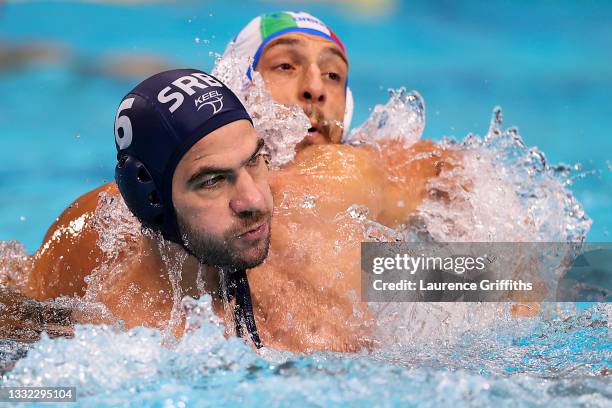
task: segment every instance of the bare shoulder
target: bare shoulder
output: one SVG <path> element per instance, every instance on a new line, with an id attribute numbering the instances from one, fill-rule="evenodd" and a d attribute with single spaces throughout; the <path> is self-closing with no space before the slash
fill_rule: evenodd
<path id="1" fill-rule="evenodd" d="M 42 245 L 33 256 L 33 267 L 29 278 L 28 287 L 29 295 L 40 300 L 54 298 L 60 296 L 83 296 L 86 285 L 84 279 L 94 269 L 101 258 L 101 252 L 96 243 L 99 235 L 93 225 L 93 216 L 96 210 L 100 194 L 104 192 L 108 194 L 120 196 L 115 183 L 108 183 L 85 194 L 74 201 L 56 220 L 47 231 Z"/>
<path id="2" fill-rule="evenodd" d="M 381 170 L 378 162 L 376 153 L 371 149 L 346 145 L 318 145 L 316 146 L 311 146 L 298 153 L 295 160 L 295 166 L 300 172 L 305 173 L 326 175 L 341 176 L 346 179 L 357 179 L 362 181 L 367 178 L 380 176 Z"/>
<path id="3" fill-rule="evenodd" d="M 52 225 L 48 229 L 43 241 L 44 242 L 48 241 L 59 228 L 69 225 L 73 221 L 86 214 L 93 213 L 97 206 L 100 193 L 105 192 L 109 194 L 119 196 L 120 194 L 114 181 L 103 185 L 82 195 L 70 204 L 60 215 Z"/>

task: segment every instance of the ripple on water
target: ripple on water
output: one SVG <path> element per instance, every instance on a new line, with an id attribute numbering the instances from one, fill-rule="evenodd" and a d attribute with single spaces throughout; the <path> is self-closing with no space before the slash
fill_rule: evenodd
<path id="1" fill-rule="evenodd" d="M 606 406 L 611 401 L 609 374 L 612 352 L 609 340 L 609 309 L 601 304 L 577 314 L 572 310 L 559 311 L 554 317 L 520 320 L 490 329 L 475 330 L 465 334 L 456 342 L 423 344 L 416 342 L 388 347 L 371 354 L 353 354 L 319 353 L 307 356 L 265 349 L 258 355 L 237 338 L 225 338 L 222 322 L 212 313 L 211 298 L 205 295 L 200 301 L 186 298 L 183 302 L 188 319 L 187 334 L 172 347 L 163 347 L 160 331 L 139 327 L 126 332 L 110 326 L 81 325 L 76 327 L 74 339 L 42 337 L 1 381 L 6 385 L 77 386 L 79 402 L 108 405 L 128 399 L 134 405 L 170 400 L 176 404 L 181 401 L 213 406 L 240 404 L 247 406 L 284 406 L 293 403 L 299 406 L 332 406 L 336 405 L 367 406 L 388 406 L 403 404 L 434 407 L 449 404 L 484 406 Z M 26 348 L 4 343 L 1 350 L 3 356 L 20 357 Z"/>

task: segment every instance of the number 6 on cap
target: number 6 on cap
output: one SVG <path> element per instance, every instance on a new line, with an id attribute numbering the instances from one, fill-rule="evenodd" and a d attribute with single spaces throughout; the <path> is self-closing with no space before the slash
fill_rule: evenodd
<path id="1" fill-rule="evenodd" d="M 131 122 L 128 116 L 118 116 L 123 110 L 131 108 L 135 98 L 128 98 L 123 101 L 120 105 L 117 112 L 115 122 L 115 136 L 116 142 L 120 150 L 122 150 L 130 146 L 132 139 L 132 129 Z M 119 135 L 119 129 L 122 129 L 122 136 Z"/>

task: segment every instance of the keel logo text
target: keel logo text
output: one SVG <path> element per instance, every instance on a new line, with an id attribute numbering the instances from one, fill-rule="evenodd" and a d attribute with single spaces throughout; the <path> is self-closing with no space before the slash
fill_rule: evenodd
<path id="1" fill-rule="evenodd" d="M 218 92 L 217 90 L 213 90 L 202 95 L 195 99 L 195 105 L 198 111 L 205 106 L 210 105 L 213 110 L 213 115 L 217 114 L 223 107 L 223 95 Z"/>

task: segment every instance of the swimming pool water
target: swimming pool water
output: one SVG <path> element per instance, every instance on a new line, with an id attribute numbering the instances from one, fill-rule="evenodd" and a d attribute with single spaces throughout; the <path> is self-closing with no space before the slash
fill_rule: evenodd
<path id="1" fill-rule="evenodd" d="M 541 1 L 536 4 L 513 2 L 386 1 L 390 8 L 382 13 L 352 9 L 348 6 L 286 2 L 225 2 L 216 1 L 134 5 L 29 2 L 0 4 L 0 41 L 13 47 L 37 44 L 44 50 L 34 61 L 1 60 L 0 71 L 0 240 L 17 239 L 34 252 L 51 222 L 75 197 L 113 178 L 114 153 L 112 126 L 118 100 L 146 74 L 124 74 L 125 58 L 142 58 L 158 67 L 195 67 L 211 70 L 215 55 L 250 18 L 264 11 L 303 8 L 329 22 L 347 46 L 351 63 L 350 81 L 356 100 L 354 127 L 366 119 L 373 105 L 387 101 L 387 88 L 403 86 L 420 91 L 428 107 L 425 137 L 438 139 L 449 134 L 461 139 L 470 132 L 485 134 L 495 104 L 503 107 L 506 125 L 517 125 L 527 145 L 538 145 L 551 163 L 581 163 L 584 177 L 575 179 L 572 189 L 594 222 L 588 241 L 608 241 L 612 215 L 612 146 L 610 112 L 612 89 L 611 27 L 612 4 Z M 79 402 L 90 405 L 116 405 L 128 401 L 135 406 L 378 406 L 610 406 L 611 348 L 609 306 L 567 305 L 570 310 L 527 320 L 504 320 L 487 329 L 473 329 L 450 342 L 413 339 L 367 355 L 319 354 L 304 356 L 266 350 L 260 357 L 237 339 L 224 340 L 220 324 L 209 314 L 206 298 L 198 302 L 201 314 L 192 315 L 194 330 L 173 347 L 161 347 L 162 333 L 142 327 L 125 332 L 112 327 L 78 326 L 74 340 L 45 338 L 31 345 L 0 341 L 0 361 L 15 360 L 29 352 L 1 382 L 5 384 L 75 385 L 79 390 Z"/>
<path id="2" fill-rule="evenodd" d="M 107 326 L 77 326 L 74 340 L 44 338 L 32 346 L 28 353 L 3 380 L 5 385 L 77 386 L 79 404 L 95 406 L 228 406 L 371 407 L 411 406 L 428 407 L 455 406 L 544 407 L 608 407 L 612 396 L 609 379 L 612 349 L 609 339 L 609 310 L 602 306 L 577 312 L 554 314 L 544 319 L 513 319 L 487 329 L 467 332 L 457 341 L 428 341 L 422 338 L 389 347 L 372 354 L 350 354 L 318 353 L 308 356 L 264 350 L 259 356 L 237 338 L 224 339 L 221 323 L 211 315 L 208 296 L 197 302 L 191 301 L 189 321 L 193 328 L 176 346 L 168 347 L 159 346 L 163 336 L 156 330 L 137 328 L 126 332 Z M 0 344 L 0 356 L 15 347 L 6 341 Z"/>
<path id="3" fill-rule="evenodd" d="M 427 105 L 427 122 L 424 137 L 437 139 L 450 134 L 462 139 L 469 132 L 485 134 L 493 107 L 499 105 L 504 109 L 506 126 L 517 125 L 527 144 L 538 146 L 552 163 L 581 164 L 585 177 L 576 179 L 572 189 L 594 222 L 588 241 L 608 241 L 612 215 L 612 143 L 609 113 L 612 91 L 612 54 L 608 45 L 612 38 L 612 4 L 601 2 L 584 4 L 566 1 L 546 1 L 530 4 L 508 2 L 382 1 L 390 7 L 381 11 L 355 9 L 342 4 L 333 5 L 286 2 L 240 2 L 240 8 L 231 2 L 211 1 L 191 3 L 127 5 L 67 2 L 32 2 L 3 4 L 0 9 L 0 41 L 15 46 L 35 43 L 46 49 L 47 57 L 21 64 L 14 58 L 0 67 L 0 90 L 4 98 L 0 106 L 0 209 L 0 240 L 17 239 L 34 252 L 51 222 L 78 195 L 113 178 L 114 152 L 112 124 L 118 100 L 147 74 L 122 75 L 125 58 L 155 57 L 155 67 L 195 67 L 211 70 L 215 52 L 222 52 L 225 45 L 250 18 L 265 11 L 304 8 L 330 24 L 346 44 L 351 62 L 350 81 L 356 100 L 354 127 L 367 118 L 370 108 L 387 100 L 387 88 L 403 86 L 420 91 Z"/>

